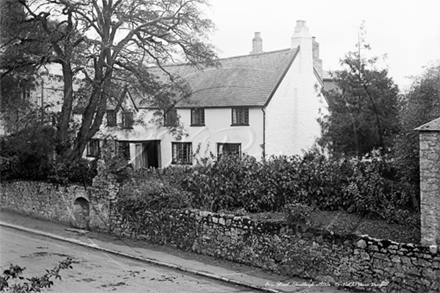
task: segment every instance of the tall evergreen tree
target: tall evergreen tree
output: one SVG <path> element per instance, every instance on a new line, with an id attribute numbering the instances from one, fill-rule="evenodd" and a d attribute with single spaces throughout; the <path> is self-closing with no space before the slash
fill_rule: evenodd
<path id="1" fill-rule="evenodd" d="M 408 92 L 403 95 L 400 101 L 399 114 L 399 130 L 393 150 L 393 155 L 401 180 L 410 184 L 414 190 L 414 194 L 419 195 L 420 172 L 419 165 L 419 133 L 414 129 L 430 121 L 440 117 L 440 61 L 439 61 L 428 66 L 424 73 L 418 77 L 414 77 L 412 85 Z"/>
<path id="2" fill-rule="evenodd" d="M 320 120 L 322 128 L 322 136 L 319 143 L 328 149 L 332 155 L 361 156 L 375 149 L 380 149 L 386 151 L 390 149 L 397 131 L 398 99 L 398 87 L 388 75 L 387 69 L 376 69 L 378 58 L 367 58 L 363 56 L 364 51 L 370 50 L 370 46 L 364 42 L 364 31 L 362 26 L 356 51 L 348 53 L 341 61 L 342 70 L 333 72 L 332 76 L 337 87 L 333 90 L 325 93 L 329 100 L 329 115 Z"/>
<path id="3" fill-rule="evenodd" d="M 1 91 L 0 96 L 0 112 L 3 125 L 8 132 L 16 132 L 36 122 L 37 115 L 39 110 L 34 107 L 29 99 L 30 97 L 30 92 L 34 87 L 36 67 L 42 57 L 47 55 L 50 49 L 46 41 L 47 39 L 41 28 L 27 21 L 25 10 L 18 0 L 0 0 L 0 7 L 0 87 Z"/>

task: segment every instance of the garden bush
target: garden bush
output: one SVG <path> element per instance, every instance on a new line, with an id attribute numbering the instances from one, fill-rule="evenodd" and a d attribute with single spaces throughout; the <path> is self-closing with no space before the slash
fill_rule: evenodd
<path id="1" fill-rule="evenodd" d="M 273 157 L 263 162 L 259 162 L 253 157 L 244 154 L 240 156 L 223 156 L 208 164 L 192 167 L 171 167 L 160 170 L 143 170 L 131 172 L 121 191 L 122 205 L 131 212 L 149 209 L 193 207 L 210 211 L 233 211 L 242 210 L 250 213 L 273 212 L 281 212 L 297 205 L 330 211 L 340 210 L 401 223 L 411 212 L 405 210 L 411 197 L 402 184 L 396 180 L 396 173 L 390 160 L 375 153 L 361 159 L 331 159 L 316 151 L 310 151 L 301 156 L 283 156 Z"/>
<path id="2" fill-rule="evenodd" d="M 296 203 L 286 204 L 285 211 L 286 215 L 287 213 L 286 220 L 287 224 L 292 228 L 296 230 L 300 229 L 302 233 L 306 231 L 311 227 L 312 223 L 311 218 L 311 213 L 315 211 L 315 209 L 307 205 Z"/>
<path id="3" fill-rule="evenodd" d="M 46 178 L 50 172 L 52 156 L 54 151 L 54 135 L 55 131 L 52 127 L 48 126 L 35 125 L 9 136 L 2 137 L 0 142 L 1 170 L 2 179 L 18 179 L 41 180 Z"/>
<path id="4" fill-rule="evenodd" d="M 119 192 L 118 200 L 115 204 L 116 211 L 123 216 L 137 221 L 142 220 L 145 215 L 146 211 L 152 211 L 166 208 L 173 209 L 187 208 L 191 207 L 191 194 L 187 191 L 182 190 L 179 186 L 179 182 L 172 180 L 174 174 L 185 174 L 180 170 L 168 168 L 164 170 L 142 170 L 133 172 L 130 180 L 125 181 Z"/>
<path id="5" fill-rule="evenodd" d="M 322 155 L 308 153 L 305 157 L 295 156 L 286 156 L 272 157 L 264 163 L 257 162 L 255 158 L 245 155 L 239 156 L 226 156 L 217 161 L 208 168 L 204 168 L 193 173 L 186 179 L 184 187 L 193 193 L 195 200 L 195 205 L 215 211 L 221 209 L 236 209 L 243 208 L 250 212 L 281 211 L 285 205 L 298 202 L 327 209 L 339 209 L 343 203 L 341 185 L 347 174 L 341 175 L 349 169 L 345 164 L 332 164 Z"/>
<path id="6" fill-rule="evenodd" d="M 79 183 L 87 186 L 92 184 L 93 179 L 97 174 L 97 164 L 96 160 L 90 161 L 86 159 L 78 159 L 80 160 L 70 162 L 70 161 L 57 162 L 53 162 L 51 167 L 50 172 L 47 178 L 49 182 L 64 184 L 71 183 Z"/>
<path id="7" fill-rule="evenodd" d="M 2 180 L 24 179 L 25 180 L 40 180 L 64 184 L 69 183 L 79 183 L 87 185 L 91 185 L 93 179 L 96 174 L 96 162 L 83 159 L 75 161 L 57 161 L 55 153 L 56 144 L 55 135 L 55 129 L 51 126 L 37 124 L 8 136 L 0 138 L 0 167 Z"/>
<path id="8" fill-rule="evenodd" d="M 306 204 L 312 206 L 327 210 L 337 210 L 346 207 L 350 205 L 350 199 L 344 197 L 341 191 L 341 186 L 347 185 L 347 179 L 350 175 L 352 171 L 349 164 L 346 160 L 329 160 L 323 155 L 315 151 L 313 152 L 305 153 L 303 157 L 296 157 L 296 163 L 295 167 L 299 175 L 296 180 L 297 189 L 292 192 L 292 197 L 288 200 Z"/>
<path id="9" fill-rule="evenodd" d="M 284 204 L 283 198 L 279 198 L 280 192 L 275 185 L 265 179 L 270 175 L 255 158 L 247 155 L 237 156 L 229 155 L 231 156 L 224 156 L 209 166 L 210 167 L 197 168 L 185 179 L 182 185 L 185 189 L 193 194 L 192 204 L 199 208 L 203 208 L 214 211 L 223 210 L 234 210 L 243 208 L 250 212 L 268 211 L 279 210 Z"/>
<path id="10" fill-rule="evenodd" d="M 240 156 L 224 156 L 207 167 L 197 168 L 185 178 L 180 186 L 192 194 L 192 206 L 213 211 L 244 209 L 249 212 L 281 211 L 287 206 L 293 204 L 302 204 L 323 210 L 340 210 L 374 217 L 401 220 L 405 208 L 411 197 L 400 182 L 396 180 L 392 164 L 387 158 L 375 153 L 361 159 L 331 159 L 316 151 L 306 152 L 303 156 L 283 156 L 273 157 L 262 163 L 251 157 L 244 154 Z"/>

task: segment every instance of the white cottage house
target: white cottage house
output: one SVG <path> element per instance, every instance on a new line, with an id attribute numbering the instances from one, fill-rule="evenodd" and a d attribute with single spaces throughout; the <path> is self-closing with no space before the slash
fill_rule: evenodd
<path id="1" fill-rule="evenodd" d="M 117 150 L 129 158 L 135 168 L 163 167 L 184 164 L 191 165 L 195 163 L 195 153 L 202 157 L 209 153 L 216 155 L 227 153 L 246 153 L 259 159 L 273 155 L 291 155 L 300 154 L 314 145 L 321 132 L 317 118 L 327 113 L 328 103 L 320 91 L 323 86 L 322 75 L 322 62 L 319 58 L 319 45 L 311 35 L 304 21 L 297 21 L 290 48 L 271 52 L 263 52 L 260 33 L 256 33 L 253 42 L 253 51 L 248 55 L 221 59 L 219 68 L 207 68 L 201 71 L 189 65 L 176 65 L 167 67 L 167 71 L 179 75 L 188 82 L 192 90 L 191 97 L 177 102 L 175 109 L 187 135 L 180 137 L 173 136 L 167 127 L 149 122 L 154 110 L 139 104 L 128 95 L 126 101 L 114 101 L 112 106 L 108 109 L 106 119 L 96 137 L 89 144 L 85 155 L 91 157 L 99 155 L 99 138 L 111 136 L 115 139 Z M 133 123 L 136 117 L 144 119 L 144 123 Z"/>

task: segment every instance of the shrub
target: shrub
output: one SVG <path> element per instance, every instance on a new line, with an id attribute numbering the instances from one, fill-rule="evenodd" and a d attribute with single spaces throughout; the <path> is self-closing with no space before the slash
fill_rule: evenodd
<path id="1" fill-rule="evenodd" d="M 0 155 L 2 158 L 1 163 L 2 179 L 22 179 L 39 180 L 47 178 L 49 172 L 50 174 L 52 157 L 54 152 L 54 138 L 55 130 L 49 126 L 36 125 L 25 129 L 6 137 L 3 137 L 0 142 L 0 147 L 1 151 Z"/>
<path id="2" fill-rule="evenodd" d="M 404 185 L 395 178 L 396 171 L 393 168 L 392 163 L 387 157 L 383 157 L 373 153 L 369 157 L 365 157 L 361 160 L 351 160 L 352 175 L 348 178 L 348 184 L 343 186 L 343 196 L 347 198 L 352 198 L 350 206 L 346 210 L 350 212 L 355 212 L 361 214 L 367 214 L 381 218 L 387 218 L 390 214 L 389 210 L 399 210 L 406 207 L 411 197 L 410 190 L 405 190 Z"/>
<path id="3" fill-rule="evenodd" d="M 91 161 L 84 159 L 80 159 L 72 162 L 68 161 L 58 162 L 54 162 L 51 168 L 50 173 L 48 176 L 48 180 L 51 182 L 65 184 L 69 182 L 74 183 L 80 183 L 84 185 L 91 185 L 93 180 L 97 173 L 97 165 L 96 160 Z"/>
<path id="4" fill-rule="evenodd" d="M 189 176 L 184 181 L 182 186 L 193 194 L 193 205 L 199 208 L 204 208 L 212 211 L 225 210 L 234 210 L 242 208 L 252 212 L 280 210 L 284 204 L 284 198 L 279 197 L 282 191 L 277 189 L 277 185 L 273 179 L 270 183 L 266 180 L 271 173 L 269 169 L 264 169 L 263 165 L 253 157 L 244 154 L 241 156 L 224 156 L 207 167 L 198 168 Z"/>
<path id="5" fill-rule="evenodd" d="M 284 207 L 293 204 L 301 204 L 325 210 L 342 210 L 383 218 L 403 213 L 396 211 L 405 207 L 410 200 L 411 196 L 395 178 L 396 173 L 388 159 L 375 153 L 361 159 L 336 159 L 328 158 L 316 151 L 306 152 L 303 156 L 287 156 L 272 157 L 263 163 L 257 162 L 255 158 L 244 155 L 240 157 L 234 156 L 225 156 L 209 165 L 202 168 L 196 168 L 190 175 L 183 179 L 182 187 L 192 193 L 192 206 L 199 208 L 203 208 L 211 211 L 244 209 L 249 212 L 281 211 Z"/>
<path id="6" fill-rule="evenodd" d="M 115 205 L 116 211 L 124 217 L 137 220 L 141 220 L 144 213 L 146 211 L 158 210 L 166 208 L 175 209 L 191 207 L 190 202 L 191 194 L 172 184 L 170 178 L 161 171 L 157 170 L 150 170 L 146 171 L 134 172 L 134 176 L 128 181 L 126 181 L 120 190 L 118 200 Z M 168 172 L 179 173 L 175 169 L 174 171 L 167 170 Z"/>
<path id="7" fill-rule="evenodd" d="M 342 197 L 341 187 L 346 184 L 347 178 L 351 172 L 350 168 L 345 160 L 329 160 L 324 155 L 314 152 L 305 153 L 303 157 L 297 159 L 298 162 L 296 166 L 298 174 L 297 181 L 297 189 L 294 193 L 290 201 L 298 202 L 328 210 L 337 210 L 345 206 L 349 205 L 349 199 Z"/>
<path id="8" fill-rule="evenodd" d="M 311 214 L 314 210 L 313 208 L 303 204 L 297 203 L 293 203 L 291 204 L 286 205 L 285 209 L 287 214 L 286 218 L 287 224 L 291 227 L 295 227 L 297 231 L 299 229 L 297 228 L 301 228 L 301 232 L 305 232 L 307 229 L 311 227 Z"/>
<path id="9" fill-rule="evenodd" d="M 46 180 L 51 182 L 62 183 L 64 184 L 68 182 L 79 183 L 90 185 L 94 176 L 96 175 L 96 163 L 81 159 L 73 162 L 67 161 L 56 162 L 54 158 L 55 156 L 55 129 L 47 125 L 35 125 L 3 138 L 0 141 L 0 162 L 2 179 Z"/>
<path id="10" fill-rule="evenodd" d="M 26 278 L 26 281 L 21 281 L 25 279 L 22 277 L 23 271 L 26 269 L 16 265 L 10 265 L 9 269 L 3 271 L 3 273 L 0 277 L 0 292 L 11 292 L 15 293 L 28 292 L 41 292 L 42 289 L 50 289 L 53 284 L 52 278 L 61 280 L 61 276 L 59 274 L 60 270 L 64 269 L 71 268 L 72 260 L 70 257 L 65 260 L 61 261 L 51 270 L 46 270 L 46 272 L 43 276 L 39 277 Z M 15 284 L 10 284 L 10 280 L 16 280 Z"/>
<path id="11" fill-rule="evenodd" d="M 264 206 L 262 206 L 263 210 L 268 211 L 278 211 L 284 208 L 285 204 L 291 201 L 288 200 L 293 198 L 294 194 L 298 192 L 298 182 L 299 174 L 296 166 L 298 162 L 297 157 L 271 157 L 266 163 L 262 165 L 259 174 L 261 177 L 253 182 L 258 183 L 258 184 L 255 188 L 254 198 L 258 198 L 258 190 L 261 189 L 267 198 Z"/>

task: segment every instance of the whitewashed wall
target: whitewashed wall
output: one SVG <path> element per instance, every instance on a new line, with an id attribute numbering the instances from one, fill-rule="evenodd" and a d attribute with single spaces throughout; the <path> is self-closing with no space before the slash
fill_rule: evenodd
<path id="1" fill-rule="evenodd" d="M 111 131 L 103 126 L 98 136 L 112 135 L 119 140 L 128 140 L 132 142 L 154 140 L 160 140 L 161 154 L 161 167 L 165 167 L 170 165 L 172 160 L 172 152 L 171 148 L 172 142 L 191 142 L 194 153 L 200 144 L 199 157 L 204 157 L 210 153 L 217 155 L 217 143 L 241 143 L 242 151 L 259 159 L 262 157 L 263 129 L 263 113 L 261 108 L 249 108 L 249 126 L 231 126 L 231 108 L 205 108 L 205 126 L 190 126 L 191 122 L 190 109 L 178 109 L 178 115 L 187 135 L 183 137 L 179 140 L 171 135 L 169 131 L 166 127 L 159 127 L 155 124 L 150 123 L 143 126 L 138 124 L 134 125 L 133 130 L 124 130 L 120 129 Z M 143 121 L 150 121 L 153 116 L 151 111 L 141 109 L 137 116 L 143 118 Z M 131 150 L 131 157 L 134 158 L 134 143 Z"/>
<path id="2" fill-rule="evenodd" d="M 315 143 L 317 138 L 319 138 L 321 131 L 317 118 L 321 116 L 321 112 L 327 113 L 327 103 L 320 93 L 321 86 L 313 71 L 312 37 L 307 32 L 299 35 L 298 38 L 292 38 L 292 47 L 300 47 L 298 54 L 266 109 L 266 152 L 267 156 L 274 155 L 291 155 L 302 154 L 302 150 L 309 150 Z"/>

